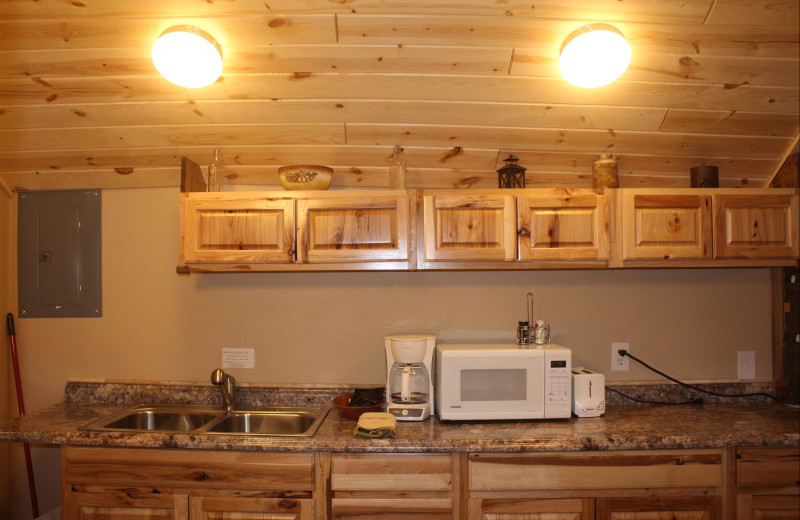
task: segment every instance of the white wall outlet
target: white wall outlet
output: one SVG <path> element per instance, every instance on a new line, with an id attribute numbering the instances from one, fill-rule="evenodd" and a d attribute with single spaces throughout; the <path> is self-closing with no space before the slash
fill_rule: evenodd
<path id="1" fill-rule="evenodd" d="M 756 363 L 755 351 L 738 351 L 738 378 L 741 380 L 752 380 L 756 378 L 756 373 L 755 369 Z"/>
<path id="2" fill-rule="evenodd" d="M 254 369 L 254 349 L 250 348 L 222 348 L 222 368 L 237 368 Z"/>
<path id="3" fill-rule="evenodd" d="M 619 350 L 626 350 L 630 352 L 629 343 L 612 343 L 611 350 L 611 371 L 629 371 L 629 358 L 626 356 L 622 356 L 619 354 Z"/>

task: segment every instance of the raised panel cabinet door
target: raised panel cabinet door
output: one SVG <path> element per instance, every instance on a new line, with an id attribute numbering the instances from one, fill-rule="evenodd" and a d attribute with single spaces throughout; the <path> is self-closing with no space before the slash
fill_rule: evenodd
<path id="1" fill-rule="evenodd" d="M 262 193 L 243 193 L 203 193 L 181 194 L 183 227 L 182 232 L 182 261 L 188 264 L 197 263 L 291 263 L 294 259 L 294 199 Z"/>
<path id="2" fill-rule="evenodd" d="M 189 503 L 188 496 L 184 494 L 154 494 L 148 489 L 127 488 L 121 489 L 108 488 L 100 492 L 91 492 L 67 491 L 64 495 L 64 500 L 62 506 L 62 520 L 189 520 L 188 507 Z"/>
<path id="3" fill-rule="evenodd" d="M 736 498 L 736 520 L 797 520 L 800 516 L 800 495 L 772 495 L 764 494 L 760 495 L 742 494 L 738 494 Z"/>
<path id="4" fill-rule="evenodd" d="M 686 190 L 674 190 L 671 194 L 658 193 L 643 189 L 639 190 L 621 189 L 622 258 L 626 260 L 710 259 L 712 255 L 712 239 L 711 194 L 693 194 Z"/>
<path id="5" fill-rule="evenodd" d="M 608 234 L 609 215 L 606 195 L 589 190 L 537 190 L 528 192 L 517 197 L 519 252 L 519 260 L 608 260 L 609 239 Z"/>
<path id="6" fill-rule="evenodd" d="M 314 505 L 312 499 L 274 498 L 230 497 L 205 497 L 191 496 L 190 501 L 191 520 L 314 520 Z"/>
<path id="7" fill-rule="evenodd" d="M 761 193 L 757 194 L 735 194 L 713 195 L 714 219 L 715 227 L 714 256 L 721 259 L 796 258 L 800 255 L 800 244 L 798 244 L 798 196 L 786 190 L 779 190 L 785 192 L 780 194 Z"/>
<path id="8" fill-rule="evenodd" d="M 439 193 L 423 192 L 423 228 L 425 261 L 512 261 L 517 259 L 516 244 L 516 230 L 515 197 L 511 195 L 481 193 L 471 194 L 466 190 Z"/>
<path id="9" fill-rule="evenodd" d="M 332 515 L 332 520 L 455 520 L 452 516 L 452 506 L 450 498 L 416 498 L 412 496 L 407 498 L 334 498 L 331 503 Z"/>
<path id="10" fill-rule="evenodd" d="M 469 501 L 470 520 L 593 520 L 595 516 L 594 499 L 589 498 L 528 499 L 524 498 L 505 498 L 501 499 L 476 499 Z"/>
<path id="11" fill-rule="evenodd" d="M 631 497 L 597 498 L 597 520 L 715 520 L 720 519 L 721 509 L 721 501 L 719 497 L 709 496 L 701 496 L 671 497 Z"/>
<path id="12" fill-rule="evenodd" d="M 409 261 L 409 197 L 407 191 L 380 193 L 350 192 L 317 197 L 299 197 L 297 201 L 298 237 L 297 260 L 301 263 L 347 262 L 370 261 Z"/>

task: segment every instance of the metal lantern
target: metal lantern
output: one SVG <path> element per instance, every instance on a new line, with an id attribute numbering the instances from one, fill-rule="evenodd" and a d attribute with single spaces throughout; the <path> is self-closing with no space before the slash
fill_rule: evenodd
<path id="1" fill-rule="evenodd" d="M 497 170 L 498 176 L 498 188 L 524 188 L 526 185 L 525 174 L 526 168 L 523 167 L 517 164 L 519 158 L 513 155 L 509 155 L 504 161 L 506 165 Z"/>

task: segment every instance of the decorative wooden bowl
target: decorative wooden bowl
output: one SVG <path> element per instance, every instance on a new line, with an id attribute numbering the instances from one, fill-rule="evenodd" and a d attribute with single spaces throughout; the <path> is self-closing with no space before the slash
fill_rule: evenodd
<path id="1" fill-rule="evenodd" d="M 348 393 L 337 396 L 332 401 L 332 405 L 345 417 L 350 419 L 357 420 L 363 413 L 380 411 L 383 405 L 382 403 L 374 405 L 361 407 L 348 407 L 348 405 L 352 396 L 352 393 Z"/>
<path id="2" fill-rule="evenodd" d="M 317 165 L 294 165 L 290 166 L 284 166 L 279 168 L 279 178 L 282 185 L 286 190 L 326 190 L 330 185 L 333 173 L 333 169 L 325 166 Z"/>

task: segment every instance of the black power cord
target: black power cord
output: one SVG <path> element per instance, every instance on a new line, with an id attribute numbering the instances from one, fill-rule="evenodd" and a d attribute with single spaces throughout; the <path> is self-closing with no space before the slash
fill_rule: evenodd
<path id="1" fill-rule="evenodd" d="M 775 396 L 762 392 L 735 394 L 724 394 L 701 388 L 697 386 L 685 383 L 666 374 L 634 356 L 624 349 L 620 349 L 617 353 L 621 356 L 626 356 L 650 370 L 663 377 L 684 387 L 694 391 L 719 397 L 730 398 L 753 397 L 759 396 L 769 398 L 781 403 Z M 651 404 L 700 404 L 704 401 L 700 398 L 682 402 L 660 402 L 641 400 L 633 398 L 613 389 L 609 389 L 627 398 L 639 402 Z"/>

